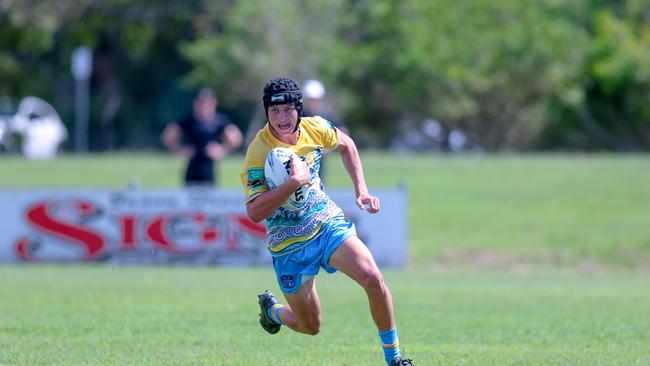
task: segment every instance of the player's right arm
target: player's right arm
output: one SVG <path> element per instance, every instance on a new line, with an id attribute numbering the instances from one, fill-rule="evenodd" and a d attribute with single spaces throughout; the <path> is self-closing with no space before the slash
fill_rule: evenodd
<path id="1" fill-rule="evenodd" d="M 246 204 L 247 212 L 250 219 L 256 223 L 261 221 L 272 215 L 277 209 L 293 195 L 295 191 L 304 185 L 309 184 L 310 178 L 309 169 L 306 164 L 295 155 L 291 155 L 291 169 L 289 179 L 284 183 L 275 189 L 262 193 L 254 198 Z"/>

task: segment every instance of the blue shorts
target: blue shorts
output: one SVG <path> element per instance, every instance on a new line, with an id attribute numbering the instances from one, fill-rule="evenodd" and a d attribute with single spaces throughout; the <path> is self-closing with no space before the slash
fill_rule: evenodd
<path id="1" fill-rule="evenodd" d="M 336 272 L 336 268 L 332 267 L 328 264 L 331 256 L 348 237 L 356 236 L 356 231 L 353 223 L 349 221 L 342 216 L 337 216 L 324 224 L 319 234 L 305 245 L 296 251 L 283 255 L 273 257 L 273 263 L 278 283 L 282 291 L 286 293 L 296 293 L 302 284 L 306 282 L 312 277 L 318 274 L 321 266 L 328 273 L 332 273 Z"/>

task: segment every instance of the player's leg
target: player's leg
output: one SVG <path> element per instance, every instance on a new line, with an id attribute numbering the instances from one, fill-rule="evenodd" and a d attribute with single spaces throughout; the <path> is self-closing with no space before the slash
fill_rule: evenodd
<path id="1" fill-rule="evenodd" d="M 329 264 L 344 273 L 357 282 L 363 287 L 367 294 L 372 317 L 379 331 L 379 335 L 387 364 L 394 362 L 400 362 L 400 356 L 399 343 L 394 318 L 392 296 L 372 255 L 368 249 L 358 237 L 352 236 L 345 240 L 329 259 Z"/>
<path id="2" fill-rule="evenodd" d="M 198 178 L 198 183 L 202 185 L 215 185 L 215 175 L 214 162 L 209 160 L 208 161 L 204 161 L 199 164 L 197 168 Z"/>
<path id="3" fill-rule="evenodd" d="M 314 276 L 319 273 L 322 242 L 317 240 L 296 251 L 282 256 L 273 257 L 273 263 L 277 281 L 287 300 L 287 304 L 282 304 L 271 294 L 266 292 L 260 296 L 260 305 L 261 309 L 260 320 L 262 327 L 270 333 L 275 334 L 280 330 L 281 325 L 286 325 L 295 331 L 308 334 L 317 334 L 320 329 L 321 310 L 319 298 L 316 289 Z"/>
<path id="4" fill-rule="evenodd" d="M 213 163 L 212 161 L 199 161 L 192 159 L 190 159 L 186 168 L 185 178 L 185 184 L 189 186 L 202 185 L 211 185 L 215 183 Z"/>
<path id="5" fill-rule="evenodd" d="M 380 331 L 389 329 L 395 326 L 393 311 L 392 297 L 387 285 L 384 282 L 383 277 L 370 252 L 360 239 L 354 235 L 345 240 L 341 246 L 333 253 L 329 260 L 329 264 L 342 272 L 360 284 L 367 293 L 371 312 L 374 321 Z"/>
<path id="6" fill-rule="evenodd" d="M 321 317 L 321 310 L 319 298 L 315 286 L 315 277 L 306 275 L 305 282 L 297 288 L 295 292 L 283 292 L 288 304 L 281 304 L 273 294 L 267 291 L 259 295 L 259 304 L 261 309 L 260 318 L 260 323 L 265 330 L 272 334 L 278 333 L 282 325 L 286 325 L 295 331 L 307 334 L 314 335 L 320 331 Z"/>
<path id="7" fill-rule="evenodd" d="M 315 284 L 315 277 L 310 277 L 299 289 L 296 293 L 283 293 L 288 303 L 279 314 L 281 320 L 288 326 L 295 331 L 307 334 L 314 335 L 319 334 L 321 323 L 321 306 Z"/>
<path id="8" fill-rule="evenodd" d="M 197 179 L 196 174 L 197 176 L 195 165 L 192 160 L 189 160 L 185 169 L 184 180 L 184 184 L 187 186 L 193 185 L 194 183 Z"/>

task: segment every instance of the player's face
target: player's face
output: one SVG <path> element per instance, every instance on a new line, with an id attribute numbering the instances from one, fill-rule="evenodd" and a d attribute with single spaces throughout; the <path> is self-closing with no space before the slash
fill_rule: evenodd
<path id="1" fill-rule="evenodd" d="M 269 106 L 268 111 L 269 122 L 275 131 L 280 135 L 289 135 L 293 133 L 297 123 L 298 123 L 298 112 L 294 104 L 283 104 L 277 105 Z"/>

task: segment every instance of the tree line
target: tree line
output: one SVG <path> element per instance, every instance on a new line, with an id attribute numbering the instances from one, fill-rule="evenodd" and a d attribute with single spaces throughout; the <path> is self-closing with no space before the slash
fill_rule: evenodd
<path id="1" fill-rule="evenodd" d="M 220 105 L 245 132 L 252 120 L 263 118 L 260 97 L 264 81 L 282 74 L 296 79 L 319 78 L 328 87 L 328 98 L 353 133 L 368 147 L 387 147 L 396 134 L 421 130 L 425 121 L 436 120 L 447 131 L 458 129 L 488 151 L 572 150 L 577 151 L 646 151 L 650 149 L 650 0 L 498 1 L 411 0 L 405 1 L 379 0 L 188 0 L 184 1 L 122 0 L 7 0 L 0 2 L 0 96 L 17 98 L 33 94 L 49 101 L 58 109 L 70 131 L 74 120 L 74 83 L 70 70 L 70 54 L 77 45 L 90 46 L 94 54 L 91 84 L 91 145 L 93 150 L 150 149 L 156 146 L 163 125 L 189 111 L 193 91 L 202 86 L 210 86 L 218 93 Z"/>

